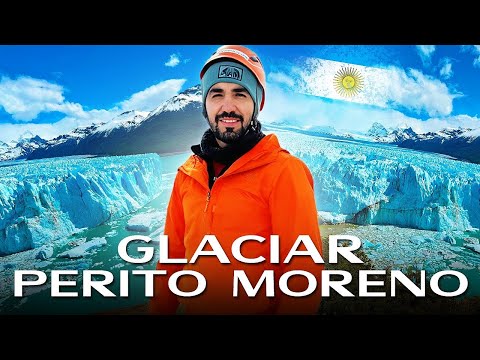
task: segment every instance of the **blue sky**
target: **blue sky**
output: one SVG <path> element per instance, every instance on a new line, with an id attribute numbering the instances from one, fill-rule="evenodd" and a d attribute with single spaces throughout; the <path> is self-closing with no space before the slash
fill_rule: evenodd
<path id="1" fill-rule="evenodd" d="M 267 76 L 267 90 L 265 106 L 259 117 L 264 123 L 286 121 L 303 127 L 318 126 L 332 126 L 339 130 L 365 131 L 376 121 L 387 127 L 412 126 L 416 132 L 434 131 L 447 127 L 480 128 L 480 90 L 478 84 L 480 77 L 480 45 L 275 45 L 245 44 L 257 53 L 263 62 Z M 66 133 L 79 126 L 108 121 L 126 110 L 151 111 L 176 94 L 199 83 L 199 71 L 205 60 L 221 45 L 0 45 L 0 140 L 6 142 L 17 139 L 27 131 L 47 139 Z M 357 92 L 344 91 L 338 76 L 354 76 Z"/>

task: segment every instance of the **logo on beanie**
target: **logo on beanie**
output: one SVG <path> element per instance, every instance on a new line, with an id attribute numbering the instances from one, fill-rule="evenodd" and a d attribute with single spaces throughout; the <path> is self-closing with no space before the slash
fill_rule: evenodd
<path id="1" fill-rule="evenodd" d="M 221 65 L 219 68 L 218 78 L 231 78 L 240 81 L 242 80 L 243 73 L 243 69 L 234 66 L 228 65 Z"/>

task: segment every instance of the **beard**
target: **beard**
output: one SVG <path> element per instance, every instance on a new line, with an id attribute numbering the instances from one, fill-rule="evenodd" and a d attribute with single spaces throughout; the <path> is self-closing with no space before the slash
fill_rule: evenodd
<path id="1" fill-rule="evenodd" d="M 215 116 L 215 120 L 214 123 L 209 123 L 212 131 L 217 139 L 227 144 L 232 144 L 244 135 L 247 131 L 246 127 L 244 127 L 244 120 L 243 116 L 233 113 L 234 112 L 228 113 L 224 112 L 224 113 Z M 225 131 L 222 132 L 219 127 L 219 120 L 225 117 L 235 118 L 239 119 L 241 126 L 237 131 L 235 128 L 226 126 Z"/>

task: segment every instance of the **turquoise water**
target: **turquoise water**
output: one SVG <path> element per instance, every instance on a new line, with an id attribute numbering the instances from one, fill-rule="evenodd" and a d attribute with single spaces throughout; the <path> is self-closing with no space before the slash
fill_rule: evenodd
<path id="1" fill-rule="evenodd" d="M 468 287 L 464 294 L 462 294 L 461 298 L 468 297 L 475 297 L 480 296 L 480 254 L 470 249 L 463 247 L 464 242 L 462 237 L 455 237 L 456 243 L 454 247 L 459 255 L 461 261 L 469 265 L 470 268 L 466 269 L 455 269 L 466 275 L 468 282 Z M 444 278 L 445 288 L 449 291 L 458 289 L 459 282 L 457 278 L 451 277 Z M 480 240 L 480 231 L 464 232 L 464 236 Z"/>

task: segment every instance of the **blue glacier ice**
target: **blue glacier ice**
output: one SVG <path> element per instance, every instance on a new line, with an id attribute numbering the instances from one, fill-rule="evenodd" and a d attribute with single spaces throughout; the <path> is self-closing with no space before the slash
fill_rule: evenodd
<path id="1" fill-rule="evenodd" d="M 480 165 L 459 161 L 437 154 L 415 151 L 390 145 L 352 141 L 344 141 L 311 136 L 284 131 L 275 131 L 282 146 L 305 161 L 311 170 L 315 181 L 315 194 L 319 213 L 330 219 L 340 219 L 344 221 L 359 224 L 393 225 L 426 230 L 445 231 L 460 231 L 480 228 Z"/>
<path id="2" fill-rule="evenodd" d="M 125 215 L 140 208 L 160 194 L 161 188 L 162 163 L 159 154 L 144 154 L 143 155 L 79 158 L 71 157 L 19 162 L 0 167 L 0 255 L 6 255 L 38 247 L 66 237 L 85 228 L 91 228 Z"/>
<path id="3" fill-rule="evenodd" d="M 351 222 L 356 224 L 388 225 L 445 232 L 470 230 L 480 228 L 480 165 L 454 160 L 441 155 L 401 148 L 392 145 L 330 139 L 287 131 L 275 130 L 282 146 L 305 161 L 311 170 L 315 181 L 315 194 L 320 218 L 327 223 Z M 162 171 L 162 158 L 156 154 L 88 158 L 62 158 L 28 161 L 0 166 L 0 255 L 10 254 L 42 246 L 77 232 L 81 229 L 94 227 L 133 212 L 143 207 L 162 192 L 171 191 L 171 186 L 166 186 Z"/>

